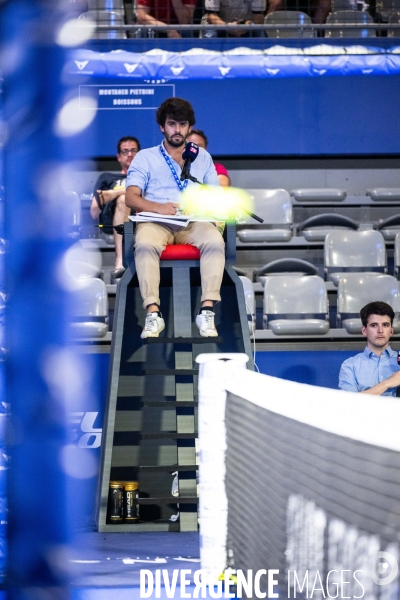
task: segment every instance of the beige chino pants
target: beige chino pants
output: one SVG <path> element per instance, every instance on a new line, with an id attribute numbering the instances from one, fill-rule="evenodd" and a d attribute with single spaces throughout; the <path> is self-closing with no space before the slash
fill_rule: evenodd
<path id="1" fill-rule="evenodd" d="M 210 300 L 217 302 L 221 300 L 220 291 L 225 262 L 225 246 L 222 236 L 215 226 L 208 222 L 191 222 L 188 226 L 175 231 L 166 225 L 153 222 L 137 224 L 135 236 L 135 261 L 140 290 L 143 300 L 144 309 L 151 304 L 160 305 L 159 291 L 160 279 L 160 271 L 159 262 L 161 254 L 167 245 L 174 244 L 190 244 L 200 249 L 200 267 L 202 290 L 201 301 Z"/>

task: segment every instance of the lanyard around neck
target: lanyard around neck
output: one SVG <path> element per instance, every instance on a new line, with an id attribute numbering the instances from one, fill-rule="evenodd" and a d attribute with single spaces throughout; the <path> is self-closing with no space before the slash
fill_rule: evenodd
<path id="1" fill-rule="evenodd" d="M 176 183 L 178 187 L 181 192 L 185 190 L 188 184 L 188 180 L 187 179 L 182 183 L 176 172 L 174 165 L 173 165 L 169 156 L 165 151 L 165 150 L 162 143 L 159 147 L 161 153 L 168 165 L 171 171 Z"/>

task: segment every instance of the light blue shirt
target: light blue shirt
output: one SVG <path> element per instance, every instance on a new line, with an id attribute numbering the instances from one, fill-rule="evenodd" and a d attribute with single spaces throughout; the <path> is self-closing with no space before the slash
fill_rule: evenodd
<path id="1" fill-rule="evenodd" d="M 367 390 L 384 381 L 399 370 L 397 359 L 398 353 L 392 350 L 389 346 L 379 357 L 372 352 L 367 346 L 362 353 L 360 353 L 344 361 L 341 366 L 339 377 L 339 389 L 347 391 L 360 392 Z M 396 396 L 397 388 L 390 388 L 381 395 L 385 396 Z"/>
<path id="2" fill-rule="evenodd" d="M 141 191 L 142 197 L 149 201 L 164 203 L 170 202 L 179 203 L 181 193 L 170 168 L 160 150 L 161 145 L 139 151 L 132 161 L 127 174 L 126 187 L 133 186 L 137 186 Z M 202 148 L 199 148 L 199 153 L 196 159 L 191 165 L 190 173 L 202 183 L 215 186 L 219 186 L 219 180 L 210 154 Z M 168 154 L 172 163 L 179 178 L 181 173 L 181 166 Z M 188 187 L 194 186 L 198 186 L 198 184 L 188 180 Z"/>

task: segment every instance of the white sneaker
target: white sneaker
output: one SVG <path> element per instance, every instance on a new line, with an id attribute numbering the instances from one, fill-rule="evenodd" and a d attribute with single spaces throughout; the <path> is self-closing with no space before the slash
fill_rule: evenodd
<path id="1" fill-rule="evenodd" d="M 179 495 L 179 489 L 178 472 L 173 472 L 172 475 L 174 477 L 172 482 L 171 495 L 175 497 L 178 497 Z"/>
<path id="2" fill-rule="evenodd" d="M 160 332 L 164 330 L 165 326 L 164 320 L 160 314 L 156 312 L 151 312 L 146 315 L 145 325 L 141 334 L 141 338 L 144 339 L 150 337 L 158 337 Z"/>
<path id="3" fill-rule="evenodd" d="M 213 311 L 208 310 L 202 312 L 196 316 L 196 325 L 200 331 L 200 335 L 204 337 L 217 337 L 218 335 L 214 322 L 215 315 Z"/>

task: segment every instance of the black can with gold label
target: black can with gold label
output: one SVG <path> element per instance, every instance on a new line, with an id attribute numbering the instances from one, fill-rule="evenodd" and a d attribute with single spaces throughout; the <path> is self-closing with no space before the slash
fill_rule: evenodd
<path id="1" fill-rule="evenodd" d="M 109 517 L 110 521 L 115 522 L 122 522 L 124 515 L 123 507 L 124 491 L 124 485 L 120 482 L 110 481 L 109 497 L 108 508 Z"/>
<path id="2" fill-rule="evenodd" d="M 124 482 L 124 513 L 125 521 L 133 523 L 139 521 L 139 504 L 137 500 L 139 496 L 139 486 L 138 482 L 134 481 Z"/>

